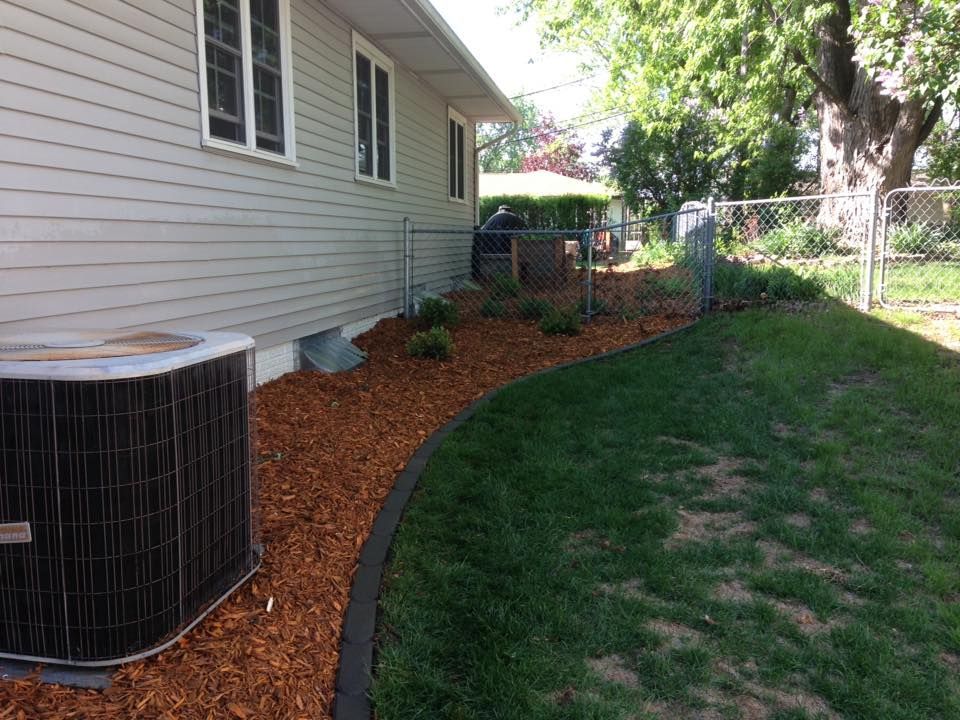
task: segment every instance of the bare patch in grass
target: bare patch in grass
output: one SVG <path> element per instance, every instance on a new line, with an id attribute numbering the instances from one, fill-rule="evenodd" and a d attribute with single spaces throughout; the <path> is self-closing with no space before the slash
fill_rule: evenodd
<path id="1" fill-rule="evenodd" d="M 877 372 L 864 370 L 852 373 L 830 384 L 828 390 L 828 394 L 834 398 L 854 388 L 870 387 L 879 384 L 881 380 L 880 376 Z"/>
<path id="2" fill-rule="evenodd" d="M 608 682 L 621 685 L 630 688 L 637 688 L 639 684 L 639 676 L 627 667 L 624 659 L 619 655 L 615 654 L 599 658 L 591 658 L 586 661 L 589 669 Z"/>
<path id="3" fill-rule="evenodd" d="M 823 562 L 802 553 L 798 553 L 775 541 L 765 540 L 759 540 L 757 545 L 763 556 L 763 563 L 765 567 L 791 567 L 809 572 L 830 582 L 842 584 L 847 580 L 846 573 L 831 564 Z"/>
<path id="4" fill-rule="evenodd" d="M 645 593 L 641 590 L 642 582 L 640 579 L 634 578 L 621 583 L 603 583 L 598 586 L 599 593 L 606 595 L 614 595 L 636 600 L 651 600 L 650 596 Z"/>
<path id="5" fill-rule="evenodd" d="M 656 439 L 657 442 L 675 445 L 704 454 L 710 454 L 710 450 L 704 446 L 693 441 L 667 436 L 658 436 Z"/>
<path id="6" fill-rule="evenodd" d="M 745 462 L 741 459 L 724 456 L 720 456 L 714 464 L 697 468 L 697 474 L 711 481 L 712 487 L 702 495 L 702 499 L 711 500 L 742 496 L 744 490 L 749 483 L 748 479 L 738 474 L 745 467 Z"/>
<path id="7" fill-rule="evenodd" d="M 834 618 L 826 622 L 819 620 L 813 612 L 804 604 L 797 602 L 776 599 L 771 602 L 777 610 L 790 618 L 794 625 L 805 635 L 817 635 L 842 625 L 839 619 Z"/>
<path id="8" fill-rule="evenodd" d="M 591 528 L 572 533 L 568 538 L 564 548 L 567 553 L 595 553 L 603 551 L 622 553 L 626 550 L 625 546 L 615 544 L 607 538 Z"/>
<path id="9" fill-rule="evenodd" d="M 804 513 L 796 513 L 790 515 L 785 518 L 785 522 L 793 527 L 803 529 L 811 527 L 811 518 Z"/>
<path id="10" fill-rule="evenodd" d="M 694 629 L 684 625 L 660 619 L 655 619 L 645 624 L 647 628 L 665 639 L 668 646 L 672 648 L 680 648 L 692 644 L 699 643 L 703 638 L 702 633 Z"/>
<path id="11" fill-rule="evenodd" d="M 941 652 L 938 657 L 939 660 L 953 672 L 960 672 L 960 655 L 948 652 Z"/>
<path id="12" fill-rule="evenodd" d="M 754 598 L 753 594 L 741 580 L 731 580 L 717 585 L 713 591 L 713 596 L 717 599 L 730 602 L 745 603 L 751 602 Z"/>
<path id="13" fill-rule="evenodd" d="M 793 437 L 796 433 L 793 428 L 786 424 L 778 422 L 773 425 L 773 433 L 775 437 L 783 439 Z"/>
<path id="14" fill-rule="evenodd" d="M 704 700 L 714 705 L 735 706 L 741 719 L 764 720 L 778 712 L 790 710 L 800 710 L 810 716 L 832 720 L 839 720 L 839 715 L 833 711 L 828 702 L 822 697 L 814 693 L 795 686 L 784 689 L 768 687 L 752 679 L 756 675 L 757 665 L 752 659 L 742 663 L 730 658 L 720 658 L 714 662 L 714 671 L 726 680 L 734 680 L 742 687 L 738 692 L 724 691 L 714 688 L 699 691 L 698 695 Z M 796 677 L 793 685 L 799 684 Z"/>
<path id="15" fill-rule="evenodd" d="M 677 512 L 680 520 L 680 528 L 666 541 L 664 548 L 674 548 L 688 542 L 695 542 L 748 534 L 755 531 L 756 527 L 754 523 L 745 520 L 740 512 L 723 512 L 717 513 L 688 511 L 682 509 Z"/>
<path id="16" fill-rule="evenodd" d="M 821 503 L 827 503 L 830 499 L 828 494 L 826 490 L 822 488 L 813 488 L 810 492 L 808 496 L 811 501 Z"/>
<path id="17" fill-rule="evenodd" d="M 873 529 L 872 524 L 866 518 L 859 518 L 850 525 L 849 530 L 850 533 L 857 536 L 862 536 L 870 533 Z"/>

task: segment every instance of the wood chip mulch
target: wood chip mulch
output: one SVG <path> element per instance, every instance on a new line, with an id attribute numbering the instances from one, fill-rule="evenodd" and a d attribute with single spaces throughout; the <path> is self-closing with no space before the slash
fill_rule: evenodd
<path id="1" fill-rule="evenodd" d="M 111 689 L 101 692 L 41 684 L 33 679 L 0 681 L 0 720 L 136 718 L 206 719 L 221 718 L 321 719 L 330 717 L 342 621 L 359 552 L 394 478 L 417 448 L 431 433 L 487 391 L 536 370 L 632 344 L 691 321 L 687 316 L 657 316 L 627 323 L 609 319 L 597 319 L 577 337 L 546 337 L 531 323 L 492 320 L 467 323 L 453 331 L 457 351 L 449 362 L 408 358 L 403 348 L 412 330 L 403 319 L 385 320 L 355 342 L 369 353 L 369 362 L 352 372 L 332 375 L 307 372 L 293 373 L 261 387 L 257 392 L 258 444 L 263 540 L 267 547 L 262 569 L 253 579 L 172 648 L 154 658 L 124 666 L 116 672 Z"/>

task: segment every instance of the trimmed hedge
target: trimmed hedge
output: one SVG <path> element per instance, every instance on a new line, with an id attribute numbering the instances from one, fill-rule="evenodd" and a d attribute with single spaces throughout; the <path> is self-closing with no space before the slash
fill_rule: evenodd
<path id="1" fill-rule="evenodd" d="M 583 195 L 570 195 L 546 197 L 538 197 L 526 195 L 503 195 L 480 198 L 480 216 L 481 224 L 498 211 L 499 205 L 509 205 L 515 213 L 521 217 L 529 229 L 564 229 L 581 230 L 602 225 L 611 199 L 605 196 Z"/>

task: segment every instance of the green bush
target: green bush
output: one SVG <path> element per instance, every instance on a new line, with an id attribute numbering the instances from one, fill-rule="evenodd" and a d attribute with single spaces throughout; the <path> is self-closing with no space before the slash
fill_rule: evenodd
<path id="1" fill-rule="evenodd" d="M 890 243 L 894 251 L 899 254 L 918 255 L 927 255 L 935 253 L 944 239 L 943 234 L 943 228 L 937 225 L 924 223 L 912 223 L 897 227 L 890 236 Z"/>
<path id="2" fill-rule="evenodd" d="M 639 250 L 634 253 L 634 261 L 636 265 L 640 266 L 674 264 L 677 260 L 676 251 L 681 248 L 676 247 L 665 241 L 653 241 L 642 246 Z"/>
<path id="3" fill-rule="evenodd" d="M 428 328 L 439 327 L 453 328 L 459 323 L 459 313 L 456 304 L 442 298 L 428 297 L 422 301 L 419 309 L 418 320 L 421 326 Z"/>
<path id="4" fill-rule="evenodd" d="M 483 223 L 495 213 L 500 205 L 509 205 L 518 216 L 523 218 L 528 228 L 562 229 L 581 230 L 599 226 L 603 223 L 610 200 L 604 195 L 572 195 L 541 197 L 525 195 L 516 196 L 489 196 L 480 198 L 480 218 Z"/>
<path id="5" fill-rule="evenodd" d="M 580 331 L 580 316 L 576 311 L 572 309 L 564 311 L 554 309 L 552 312 L 542 319 L 539 326 L 541 331 L 545 334 L 550 335 L 564 335 L 571 336 L 578 335 Z"/>
<path id="6" fill-rule="evenodd" d="M 448 358 L 454 350 L 453 340 L 448 330 L 442 327 L 434 327 L 429 330 L 418 332 L 411 337 L 406 346 L 407 353 L 414 357 L 443 360 Z"/>
<path id="7" fill-rule="evenodd" d="M 520 301 L 518 308 L 521 316 L 526 319 L 535 320 L 541 319 L 554 310 L 553 305 L 549 302 L 543 299 L 537 298 L 525 298 Z"/>
<path id="8" fill-rule="evenodd" d="M 756 243 L 759 249 L 766 255 L 777 258 L 794 257 L 808 258 L 841 253 L 842 249 L 840 241 L 841 233 L 837 228 L 824 229 L 802 221 L 795 221 L 766 232 Z"/>
<path id="9" fill-rule="evenodd" d="M 739 300 L 754 301 L 765 299 L 772 301 L 811 301 L 823 296 L 825 289 L 824 281 L 816 276 L 804 276 L 784 267 L 774 266 L 755 266 L 733 263 L 719 263 L 716 267 L 714 278 L 716 296 L 722 300 Z"/>
<path id="10" fill-rule="evenodd" d="M 480 311 L 481 316 L 487 318 L 498 318 L 503 317 L 506 313 L 506 306 L 502 301 L 494 297 L 488 297 L 481 306 Z"/>
<path id="11" fill-rule="evenodd" d="M 508 274 L 502 274 L 494 277 L 490 287 L 493 297 L 502 298 L 516 297 L 520 294 L 521 286 L 519 280 Z"/>

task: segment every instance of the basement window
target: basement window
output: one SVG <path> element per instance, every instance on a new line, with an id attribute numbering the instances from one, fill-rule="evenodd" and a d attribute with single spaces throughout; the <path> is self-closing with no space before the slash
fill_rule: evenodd
<path id="1" fill-rule="evenodd" d="M 289 0 L 197 0 L 199 56 L 201 60 L 200 79 L 203 142 L 205 146 L 277 161 L 295 162 L 293 120 L 292 79 L 290 48 Z"/>
<path id="2" fill-rule="evenodd" d="M 391 60 L 358 34 L 353 34 L 354 57 L 354 79 L 356 178 L 392 186 L 396 185 L 395 98 L 394 64 Z"/>
<path id="3" fill-rule="evenodd" d="M 451 201 L 465 202 L 466 166 L 466 119 L 450 107 L 448 113 L 449 183 L 449 197 Z"/>

